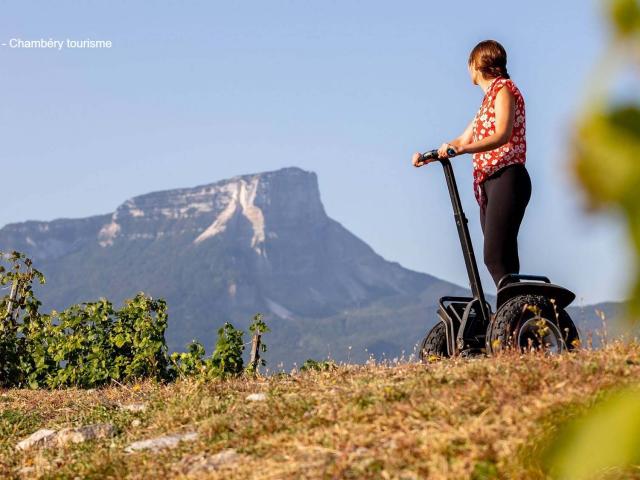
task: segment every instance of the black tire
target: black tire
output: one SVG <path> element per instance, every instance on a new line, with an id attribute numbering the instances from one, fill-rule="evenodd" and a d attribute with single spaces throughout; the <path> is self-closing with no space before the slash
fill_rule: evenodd
<path id="1" fill-rule="evenodd" d="M 546 320 L 546 324 L 558 334 L 552 334 L 552 338 L 556 339 L 559 343 L 563 343 L 562 348 L 570 348 L 564 341 L 564 335 L 562 331 L 562 322 L 566 323 L 571 337 L 571 327 L 575 328 L 570 318 L 567 320 L 568 315 L 562 316 L 560 312 L 557 319 L 552 303 L 548 298 L 538 295 L 519 295 L 508 300 L 498 309 L 487 332 L 487 349 L 493 353 L 506 348 L 518 348 L 524 350 L 528 347 L 528 341 L 539 341 L 538 347 L 542 347 L 542 343 L 532 336 L 522 335 L 524 326 L 531 320 L 538 318 Z"/>
<path id="2" fill-rule="evenodd" d="M 436 324 L 426 335 L 422 342 L 419 354 L 421 362 L 427 363 L 435 358 L 443 358 L 449 356 L 447 347 L 446 326 L 441 320 L 438 320 Z"/>

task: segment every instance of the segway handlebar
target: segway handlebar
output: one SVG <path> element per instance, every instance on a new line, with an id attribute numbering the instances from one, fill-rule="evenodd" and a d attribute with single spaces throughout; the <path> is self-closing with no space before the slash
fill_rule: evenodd
<path id="1" fill-rule="evenodd" d="M 440 160 L 444 160 L 438 157 L 438 149 L 435 150 L 431 150 L 426 152 L 422 154 L 420 158 L 421 166 L 429 161 Z M 455 150 L 450 147 L 447 151 L 448 158 L 453 158 L 451 157 L 457 156 Z"/>

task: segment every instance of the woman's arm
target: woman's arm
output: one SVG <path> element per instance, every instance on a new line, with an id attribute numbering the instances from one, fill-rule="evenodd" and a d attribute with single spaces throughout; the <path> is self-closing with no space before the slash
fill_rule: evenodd
<path id="1" fill-rule="evenodd" d="M 497 95 L 494 106 L 495 110 L 495 133 L 476 142 L 471 142 L 466 144 L 454 145 L 457 154 L 482 152 L 492 150 L 501 146 L 508 142 L 512 133 L 515 116 L 515 97 L 509 89 L 502 87 Z"/>

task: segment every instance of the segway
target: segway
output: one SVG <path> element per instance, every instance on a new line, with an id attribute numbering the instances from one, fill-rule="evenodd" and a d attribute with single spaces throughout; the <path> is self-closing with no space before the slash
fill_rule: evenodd
<path id="1" fill-rule="evenodd" d="M 467 356 L 492 354 L 506 348 L 526 349 L 537 349 L 552 353 L 558 353 L 575 349 L 579 344 L 578 332 L 566 309 L 575 299 L 575 294 L 566 288 L 554 284 L 545 276 L 508 273 L 498 283 L 495 316 L 485 298 L 464 211 L 462 207 L 453 169 L 449 158 L 439 158 L 436 149 L 422 154 L 421 162 L 437 160 L 442 164 L 452 204 L 456 224 L 468 275 L 472 297 L 446 296 L 439 299 L 436 324 L 421 341 L 420 358 L 424 363 L 439 357 Z M 455 150 L 448 149 L 449 157 L 455 156 Z"/>

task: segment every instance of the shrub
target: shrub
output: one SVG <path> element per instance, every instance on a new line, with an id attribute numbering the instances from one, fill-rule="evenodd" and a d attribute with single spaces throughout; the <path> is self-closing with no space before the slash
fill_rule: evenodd
<path id="1" fill-rule="evenodd" d="M 171 358 L 175 375 L 182 377 L 192 376 L 196 375 L 205 378 L 224 378 L 230 376 L 237 376 L 243 373 L 244 369 L 243 353 L 246 345 L 243 341 L 244 331 L 235 328 L 232 324 L 227 322 L 218 331 L 218 337 L 216 346 L 210 358 L 205 358 L 205 350 L 202 344 L 195 341 L 190 344 L 186 353 L 172 353 Z M 253 334 L 260 334 L 270 331 L 264 322 L 262 314 L 256 314 L 248 330 Z M 266 352 L 267 348 L 265 344 L 261 342 L 259 351 Z M 253 374 L 254 370 L 249 366 L 246 371 Z M 261 365 L 266 365 L 263 359 Z"/>
<path id="2" fill-rule="evenodd" d="M 242 355 L 244 348 L 242 340 L 243 332 L 234 328 L 232 324 L 227 322 L 218 331 L 218 338 L 215 350 L 210 358 L 205 358 L 205 350 L 201 342 L 193 341 L 188 347 L 188 353 L 172 353 L 171 358 L 174 374 L 180 377 L 195 376 L 210 378 L 233 376 L 239 375 L 243 370 L 243 360 Z"/>
<path id="3" fill-rule="evenodd" d="M 133 298 L 125 301 L 121 310 L 115 310 L 110 302 L 104 299 L 94 302 L 74 305 L 60 312 L 32 316 L 23 320 L 17 327 L 18 349 L 14 366 L 20 372 L 9 383 L 21 386 L 57 388 L 69 386 L 90 387 L 98 386 L 111 381 L 126 382 L 143 378 L 166 379 L 167 375 L 168 358 L 164 334 L 167 324 L 166 303 L 162 300 L 155 300 L 140 292 Z"/>
<path id="4" fill-rule="evenodd" d="M 323 371 L 332 370 L 337 368 L 336 363 L 330 360 L 319 361 L 311 359 L 307 359 L 303 364 L 300 369 L 300 371 L 312 371 L 310 370 Z"/>
<path id="5" fill-rule="evenodd" d="M 22 383 L 25 375 L 24 354 L 27 347 L 28 338 L 25 338 L 24 331 L 29 331 L 29 325 L 38 321 L 40 303 L 34 295 L 32 287 L 34 280 L 44 285 L 45 281 L 44 275 L 33 267 L 32 261 L 23 254 L 16 252 L 8 254 L 0 253 L 0 288 L 10 288 L 10 294 L 0 298 L 0 386 L 8 386 Z M 19 321 L 18 317 L 22 317 L 22 325 Z"/>
<path id="6" fill-rule="evenodd" d="M 246 370 L 248 374 L 256 374 L 259 366 L 265 366 L 266 363 L 261 354 L 267 352 L 267 346 L 262 340 L 262 335 L 270 330 L 264 321 L 262 313 L 258 313 L 253 318 L 253 320 L 249 327 L 249 332 L 255 337 L 257 335 L 258 343 L 256 354 L 257 357 L 255 362 L 249 364 Z"/>
<path id="7" fill-rule="evenodd" d="M 112 382 L 130 382 L 142 379 L 168 380 L 177 377 L 198 375 L 208 378 L 235 376 L 243 373 L 243 332 L 227 322 L 219 329 L 216 348 L 210 358 L 205 358 L 205 349 L 199 342 L 193 341 L 186 352 L 168 355 L 165 337 L 168 319 L 166 302 L 140 293 L 125 302 L 119 311 L 106 299 L 73 305 L 63 311 L 44 314 L 39 313 L 40 303 L 33 293 L 32 286 L 34 279 L 44 283 L 44 276 L 33 268 L 31 261 L 18 251 L 8 255 L 0 253 L 0 262 L 8 263 L 8 269 L 0 263 L 0 287 L 10 285 L 13 292 L 0 299 L 0 387 L 22 386 L 51 388 L 75 386 L 89 388 Z M 269 330 L 258 313 L 250 327 L 251 332 L 264 332 Z"/>

